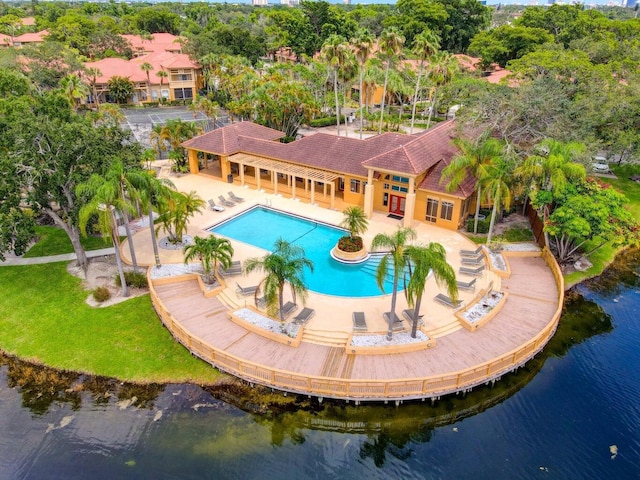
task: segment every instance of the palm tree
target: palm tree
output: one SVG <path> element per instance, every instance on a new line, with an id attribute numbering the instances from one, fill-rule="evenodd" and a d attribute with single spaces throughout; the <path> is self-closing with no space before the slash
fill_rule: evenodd
<path id="1" fill-rule="evenodd" d="M 509 182 L 513 178 L 514 162 L 507 155 L 496 157 L 486 169 L 486 175 L 482 181 L 484 186 L 485 196 L 488 201 L 492 201 L 493 204 L 489 229 L 487 239 L 488 246 L 491 242 L 497 211 L 502 208 L 509 209 L 511 205 L 512 196 Z"/>
<path id="2" fill-rule="evenodd" d="M 224 269 L 231 267 L 234 250 L 229 240 L 212 236 L 205 238 L 197 236 L 194 239 L 194 244 L 186 245 L 183 249 L 185 264 L 196 257 L 201 263 L 203 270 L 203 275 L 207 284 L 212 284 L 214 281 L 214 274 L 217 270 L 220 263 Z"/>
<path id="3" fill-rule="evenodd" d="M 175 191 L 175 185 L 168 179 L 159 179 L 154 176 L 149 175 L 149 179 L 144 188 L 139 190 L 142 206 L 147 209 L 150 232 L 154 254 L 156 268 L 161 267 L 156 231 L 154 223 L 154 206 L 161 209 L 163 205 L 167 205 L 173 188 Z"/>
<path id="4" fill-rule="evenodd" d="M 454 75 L 458 67 L 458 62 L 456 57 L 447 52 L 441 51 L 433 55 L 433 63 L 429 72 L 429 76 L 435 84 L 435 89 L 427 122 L 427 130 L 429 127 L 432 116 L 437 107 L 437 100 L 438 88 L 450 82 Z"/>
<path id="5" fill-rule="evenodd" d="M 160 209 L 158 220 L 159 225 L 156 229 L 156 234 L 162 227 L 167 233 L 169 242 L 175 244 L 183 243 L 183 234 L 187 232 L 187 226 L 189 218 L 200 212 L 206 203 L 199 197 L 195 191 L 185 194 L 175 191 L 171 191 L 170 195 L 166 198 L 161 198 Z"/>
<path id="6" fill-rule="evenodd" d="M 373 35 L 366 29 L 359 29 L 355 37 L 351 39 L 352 44 L 354 48 L 357 61 L 359 65 L 359 103 L 360 125 L 360 139 L 363 139 L 363 111 L 364 85 L 363 81 L 364 77 L 365 64 L 372 52 L 374 41 Z"/>
<path id="7" fill-rule="evenodd" d="M 384 111 L 384 105 L 387 87 L 389 72 L 391 65 L 395 60 L 400 52 L 405 42 L 405 38 L 396 27 L 390 27 L 381 33 L 378 43 L 381 54 L 385 61 L 385 77 L 381 102 L 380 120 L 378 133 L 382 134 L 382 126 Z"/>
<path id="8" fill-rule="evenodd" d="M 431 242 L 426 246 L 411 246 L 407 247 L 406 252 L 410 260 L 411 275 L 407 286 L 406 293 L 409 306 L 414 309 L 411 337 L 416 338 L 417 329 L 420 313 L 421 302 L 429 274 L 433 272 L 434 277 L 438 286 L 445 285 L 449 296 L 456 303 L 458 291 L 455 272 L 452 266 L 446 261 L 446 249 L 439 243 L 435 242 Z"/>
<path id="9" fill-rule="evenodd" d="M 340 224 L 340 226 L 348 230 L 352 239 L 360 235 L 366 231 L 368 227 L 368 220 L 362 208 L 358 206 L 349 206 L 343 212 L 344 218 Z"/>
<path id="10" fill-rule="evenodd" d="M 77 74 L 69 74 L 61 80 L 61 86 L 69 102 L 69 104 L 72 108 L 77 109 L 78 101 L 84 98 L 85 100 L 89 92 L 89 88 Z"/>
<path id="11" fill-rule="evenodd" d="M 97 78 L 98 76 L 102 76 L 102 72 L 98 68 L 92 67 L 88 69 L 86 74 L 90 76 L 90 83 L 92 91 L 93 99 L 96 105 L 96 108 L 99 108 L 99 100 L 96 88 Z"/>
<path id="12" fill-rule="evenodd" d="M 384 284 L 389 268 L 390 261 L 393 268 L 393 286 L 387 338 L 390 342 L 393 334 L 393 324 L 396 317 L 395 311 L 396 307 L 398 284 L 400 275 L 404 270 L 407 264 L 407 256 L 406 254 L 407 242 L 416 238 L 416 232 L 411 228 L 400 228 L 390 235 L 383 233 L 377 234 L 372 241 L 371 250 L 375 250 L 379 248 L 383 248 L 387 249 L 387 253 L 382 257 L 376 271 L 376 278 L 379 289 L 384 292 Z"/>
<path id="13" fill-rule="evenodd" d="M 146 62 L 145 62 L 140 65 L 140 69 L 145 72 L 147 79 L 147 101 L 151 101 L 151 90 L 150 75 L 150 71 L 154 70 L 154 68 L 150 63 Z"/>
<path id="14" fill-rule="evenodd" d="M 419 69 L 413 101 L 410 134 L 412 134 L 414 125 L 416 109 L 420 87 L 421 79 L 423 73 L 425 61 L 434 55 L 440 47 L 440 37 L 428 28 L 414 37 L 414 43 L 412 51 L 420 59 Z"/>
<path id="15" fill-rule="evenodd" d="M 348 44 L 342 36 L 331 34 L 324 43 L 321 50 L 321 55 L 329 65 L 333 71 L 334 83 L 334 90 L 336 113 L 337 136 L 340 136 L 340 107 L 338 93 L 338 83 L 339 71 L 347 62 L 351 51 Z"/>
<path id="16" fill-rule="evenodd" d="M 129 222 L 129 214 L 133 214 L 136 210 L 135 205 L 139 198 L 139 189 L 144 189 L 150 178 L 146 173 L 133 169 L 127 170 L 120 159 L 115 159 L 103 176 L 94 173 L 82 187 L 78 187 L 78 192 L 82 194 L 98 195 L 103 203 L 114 206 L 119 215 L 123 218 L 134 271 L 138 270 L 137 260 L 133 243 L 133 236 Z"/>
<path id="17" fill-rule="evenodd" d="M 474 233 L 477 233 L 478 219 L 482 196 L 482 180 L 486 174 L 486 169 L 494 160 L 502 155 L 503 149 L 503 145 L 499 140 L 482 135 L 474 141 L 461 138 L 455 139 L 454 144 L 461 151 L 442 172 L 441 182 L 447 182 L 446 187 L 447 191 L 451 192 L 459 188 L 462 183 L 469 177 L 475 178 L 476 202 L 476 206 L 474 226 Z"/>
<path id="18" fill-rule="evenodd" d="M 135 85 L 128 77 L 124 77 L 116 75 L 110 78 L 108 82 L 109 91 L 109 95 L 115 99 L 118 104 L 122 103 L 126 103 L 134 92 Z"/>
<path id="19" fill-rule="evenodd" d="M 169 77 L 169 74 L 164 70 L 159 70 L 156 74 L 160 79 L 160 81 L 161 91 L 164 84 L 164 80 Z M 160 100 L 164 100 L 164 97 L 162 97 L 162 92 L 160 92 Z"/>
<path id="20" fill-rule="evenodd" d="M 549 208 L 553 196 L 549 194 L 557 195 L 564 189 L 569 181 L 584 179 L 586 175 L 584 165 L 572 161 L 585 152 L 585 145 L 575 142 L 563 143 L 550 138 L 543 141 L 535 149 L 543 154 L 529 156 L 514 172 L 516 177 L 532 180 L 532 191 L 529 195 L 534 198 L 542 192 L 547 192 L 548 202 L 545 202 L 541 209 L 542 218 L 545 223 L 549 213 Z M 548 233 L 544 231 L 546 244 L 549 245 Z"/>
<path id="21" fill-rule="evenodd" d="M 285 285 L 289 284 L 294 303 L 296 302 L 296 297 L 300 297 L 304 305 L 307 294 L 307 290 L 303 276 L 305 267 L 313 272 L 313 262 L 305 257 L 304 248 L 292 244 L 280 238 L 275 243 L 273 252 L 261 258 L 251 258 L 245 261 L 245 272 L 249 273 L 255 270 L 264 272 L 266 276 L 257 287 L 262 290 L 267 304 L 267 313 L 272 316 L 279 315 L 281 322 L 285 322 L 282 311 Z"/>
<path id="22" fill-rule="evenodd" d="M 160 158 L 162 152 L 166 151 L 166 142 L 163 133 L 164 125 L 160 124 L 155 124 L 152 128 L 150 135 L 150 139 L 152 143 L 154 150 Z"/>

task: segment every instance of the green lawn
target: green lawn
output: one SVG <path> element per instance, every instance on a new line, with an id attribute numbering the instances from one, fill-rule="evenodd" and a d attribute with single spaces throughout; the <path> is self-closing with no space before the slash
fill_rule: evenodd
<path id="1" fill-rule="evenodd" d="M 194 357 L 170 335 L 162 325 L 151 305 L 149 294 L 105 308 L 92 308 L 84 302 L 88 293 L 81 286 L 81 281 L 66 272 L 66 263 L 1 268 L 0 283 L 0 349 L 23 359 L 42 363 L 55 368 L 73 370 L 135 382 L 192 382 L 211 385 L 219 375 L 212 367 Z"/>
<path id="2" fill-rule="evenodd" d="M 60 228 L 52 226 L 37 226 L 36 229 L 37 242 L 25 253 L 24 257 L 27 258 L 73 253 L 73 247 L 66 232 Z M 108 239 L 104 239 L 100 237 L 81 237 L 81 242 L 86 250 L 93 250 L 112 247 L 112 242 Z"/>
<path id="3" fill-rule="evenodd" d="M 639 221 L 640 219 L 640 183 L 630 180 L 629 176 L 636 175 L 640 175 L 640 164 L 633 164 L 635 165 L 612 166 L 611 168 L 618 178 L 617 179 L 601 178 L 601 180 L 612 185 L 614 187 L 625 194 L 629 201 L 629 209 Z"/>

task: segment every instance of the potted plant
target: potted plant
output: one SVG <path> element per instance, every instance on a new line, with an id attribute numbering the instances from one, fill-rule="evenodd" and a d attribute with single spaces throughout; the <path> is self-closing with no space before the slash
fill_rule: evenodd
<path id="1" fill-rule="evenodd" d="M 354 262 L 361 261 L 367 258 L 367 253 L 361 235 L 368 229 L 368 221 L 364 212 L 359 206 L 353 206 L 346 208 L 343 212 L 344 218 L 340 224 L 340 226 L 348 230 L 349 234 L 340 238 L 332 253 L 334 257 L 341 261 Z"/>

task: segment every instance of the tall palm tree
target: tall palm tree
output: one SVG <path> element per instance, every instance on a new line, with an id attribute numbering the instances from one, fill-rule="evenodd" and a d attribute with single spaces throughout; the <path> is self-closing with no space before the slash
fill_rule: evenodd
<path id="1" fill-rule="evenodd" d="M 157 268 L 161 267 L 156 231 L 154 223 L 154 206 L 159 209 L 168 204 L 169 198 L 171 195 L 172 189 L 175 190 L 175 185 L 168 179 L 160 179 L 150 175 L 148 182 L 143 189 L 139 189 L 141 203 L 143 207 L 147 209 L 150 232 L 154 254 L 155 264 Z"/>
<path id="2" fill-rule="evenodd" d="M 86 183 L 78 187 L 78 194 L 97 195 L 104 204 L 114 206 L 118 214 L 123 218 L 134 271 L 138 270 L 137 260 L 133 243 L 133 235 L 129 223 L 129 215 L 136 212 L 135 205 L 139 198 L 139 190 L 144 189 L 149 180 L 149 175 L 136 169 L 126 169 L 121 159 L 115 159 L 104 175 L 93 174 Z"/>
<path id="3" fill-rule="evenodd" d="M 96 88 L 97 78 L 98 76 L 102 76 L 102 72 L 98 68 L 92 67 L 87 70 L 87 74 L 90 78 L 90 84 L 92 91 L 93 99 L 97 108 L 99 108 L 99 100 Z"/>
<path id="4" fill-rule="evenodd" d="M 407 257 L 406 252 L 407 246 L 407 242 L 416 238 L 416 232 L 411 228 L 400 228 L 392 234 L 381 233 L 376 235 L 373 240 L 371 246 L 371 251 L 380 248 L 388 249 L 386 253 L 381 259 L 376 271 L 376 278 L 379 289 L 384 292 L 384 287 L 385 279 L 389 271 L 390 263 L 393 268 L 393 284 L 391 304 L 391 309 L 389 317 L 389 325 L 387 335 L 389 342 L 392 338 L 393 332 L 393 324 L 396 317 L 396 308 L 398 284 L 401 273 L 403 273 L 407 263 Z"/>
<path id="5" fill-rule="evenodd" d="M 482 181 L 484 186 L 485 196 L 488 201 L 492 201 L 493 204 L 489 229 L 487 239 L 487 244 L 491 243 L 492 236 L 498 209 L 510 209 L 512 198 L 510 182 L 512 180 L 514 168 L 514 163 L 508 155 L 504 155 L 494 159 L 486 170 L 486 175 Z"/>
<path id="6" fill-rule="evenodd" d="M 425 61 L 434 55 L 440 49 L 440 37 L 434 32 L 427 28 L 422 32 L 415 36 L 412 51 L 420 60 L 417 81 L 413 100 L 410 133 L 412 135 L 414 125 L 416 108 L 420 89 L 421 79 L 423 74 Z"/>
<path id="7" fill-rule="evenodd" d="M 463 182 L 469 177 L 475 178 L 476 202 L 476 207 L 474 225 L 474 233 L 477 233 L 478 218 L 482 197 L 482 180 L 486 174 L 486 169 L 494 160 L 502 155 L 503 151 L 503 144 L 498 140 L 481 134 L 474 142 L 463 138 L 458 138 L 454 140 L 454 144 L 461 151 L 454 158 L 448 166 L 443 169 L 441 182 L 446 182 L 446 189 L 450 192 L 458 189 Z"/>
<path id="8" fill-rule="evenodd" d="M 69 102 L 69 104 L 73 109 L 77 109 L 79 100 L 86 98 L 89 93 L 89 88 L 82 80 L 79 75 L 72 73 L 63 78 L 60 84 Z"/>
<path id="9" fill-rule="evenodd" d="M 378 41 L 379 50 L 385 62 L 385 77 L 381 102 L 380 122 L 378 132 L 380 135 L 382 132 L 382 125 L 384 113 L 384 105 L 390 68 L 392 64 L 397 58 L 403 47 L 405 40 L 405 38 L 396 27 L 390 27 L 382 32 Z"/>
<path id="10" fill-rule="evenodd" d="M 313 272 L 313 262 L 305 257 L 305 253 L 302 247 L 292 244 L 280 238 L 275 243 L 273 252 L 261 258 L 251 258 L 246 261 L 244 266 L 245 272 L 249 273 L 256 270 L 264 272 L 266 276 L 260 283 L 258 287 L 263 290 L 264 295 L 267 305 L 267 313 L 272 316 L 279 315 L 281 322 L 285 322 L 282 311 L 285 285 L 289 284 L 294 303 L 296 302 L 296 297 L 300 297 L 304 305 L 307 294 L 307 290 L 304 280 L 304 269 L 307 268 Z"/>
<path id="11" fill-rule="evenodd" d="M 548 202 L 544 202 L 540 213 L 545 224 L 549 213 L 549 209 L 552 198 L 564 189 L 569 181 L 582 179 L 586 177 L 585 167 L 581 164 L 573 161 L 579 156 L 583 154 L 585 150 L 584 144 L 573 142 L 565 143 L 549 138 L 538 144 L 536 149 L 539 154 L 529 156 L 514 172 L 516 178 L 522 178 L 531 182 L 531 191 L 529 195 L 534 198 L 542 192 L 547 192 Z M 549 246 L 548 234 L 545 230 L 545 240 Z"/>
<path id="12" fill-rule="evenodd" d="M 365 98 L 364 89 L 364 76 L 365 64 L 372 52 L 374 41 L 375 40 L 372 34 L 366 29 L 360 29 L 351 40 L 352 45 L 355 51 L 355 55 L 359 66 L 359 105 L 360 127 L 360 139 L 363 139 L 363 99 Z"/>
<path id="13" fill-rule="evenodd" d="M 414 308 L 411 337 L 416 339 L 417 328 L 420 315 L 420 307 L 426 284 L 430 272 L 433 272 L 434 277 L 438 286 L 446 286 L 448 294 L 456 303 L 458 291 L 455 272 L 452 266 L 447 261 L 445 248 L 439 243 L 435 242 L 431 242 L 426 246 L 411 246 L 407 247 L 406 252 L 410 260 L 411 275 L 407 286 L 406 293 L 409 306 Z"/>
<path id="14" fill-rule="evenodd" d="M 156 72 L 156 77 L 157 75 L 160 79 L 160 83 L 161 91 L 164 84 L 164 80 L 168 78 L 169 74 L 164 70 L 160 70 Z M 160 100 L 161 100 L 165 99 L 162 96 L 162 90 L 160 93 Z"/>
<path id="15" fill-rule="evenodd" d="M 145 72 L 147 79 L 147 101 L 151 101 L 151 90 L 150 75 L 150 71 L 154 70 L 154 68 L 150 63 L 146 62 L 145 62 L 140 65 L 140 69 Z"/>
<path id="16" fill-rule="evenodd" d="M 433 55 L 433 63 L 429 72 L 429 76 L 435 85 L 435 89 L 427 122 L 427 129 L 429 128 L 432 116 L 437 107 L 437 99 L 438 89 L 452 80 L 457 70 L 459 64 L 455 56 L 447 52 L 441 51 Z"/>
<path id="17" fill-rule="evenodd" d="M 336 116 L 337 134 L 340 137 L 340 108 L 338 92 L 338 79 L 340 71 L 348 60 L 351 51 L 348 44 L 342 36 L 332 34 L 327 38 L 322 47 L 321 52 L 321 56 L 329 65 L 333 71 L 334 83 L 334 89 Z"/>
<path id="18" fill-rule="evenodd" d="M 183 249 L 185 264 L 196 257 L 201 263 L 206 283 L 212 284 L 214 280 L 214 275 L 218 268 L 218 264 L 221 264 L 224 269 L 231 267 L 234 250 L 229 240 L 212 235 L 206 238 L 196 236 L 194 239 L 194 244 L 186 245 Z"/>
<path id="19" fill-rule="evenodd" d="M 368 220 L 362 208 L 358 206 L 349 206 L 343 212 L 344 217 L 340 225 L 340 226 L 349 230 L 349 235 L 353 238 L 360 235 L 366 231 L 368 227 Z"/>

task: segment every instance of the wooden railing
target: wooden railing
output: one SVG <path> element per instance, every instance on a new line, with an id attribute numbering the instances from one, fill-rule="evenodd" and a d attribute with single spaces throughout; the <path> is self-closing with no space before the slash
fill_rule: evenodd
<path id="1" fill-rule="evenodd" d="M 156 292 L 152 280 L 149 281 L 151 301 L 163 323 L 180 342 L 194 354 L 223 371 L 248 381 L 290 392 L 339 399 L 376 401 L 381 400 L 397 400 L 435 397 L 470 389 L 481 384 L 489 382 L 523 365 L 543 348 L 555 332 L 561 314 L 564 291 L 564 283 L 560 269 L 551 253 L 546 248 L 541 255 L 550 268 L 556 281 L 558 292 L 558 307 L 550 320 L 540 332 L 528 342 L 513 350 L 491 360 L 467 369 L 440 375 L 421 378 L 405 378 L 382 380 L 368 380 L 333 378 L 301 374 L 268 367 L 245 360 L 213 347 L 201 339 L 184 329 L 166 308 Z"/>

